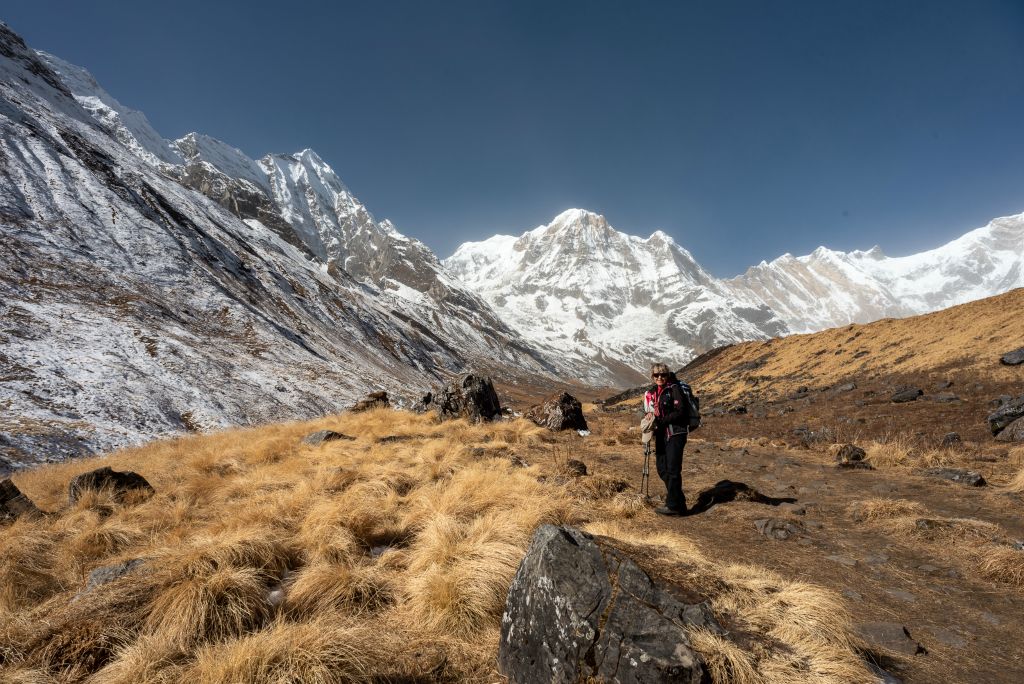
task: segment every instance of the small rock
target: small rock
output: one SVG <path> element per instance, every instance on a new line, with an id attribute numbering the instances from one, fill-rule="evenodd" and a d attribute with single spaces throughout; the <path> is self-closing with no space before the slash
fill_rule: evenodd
<path id="1" fill-rule="evenodd" d="M 852 383 L 846 383 L 838 386 L 834 389 L 838 392 L 848 392 L 857 389 L 857 384 L 850 382 Z"/>
<path id="2" fill-rule="evenodd" d="M 746 414 L 748 411 L 746 406 L 742 405 L 734 405 L 727 409 L 727 413 L 732 414 Z"/>
<path id="3" fill-rule="evenodd" d="M 780 540 L 784 540 L 801 532 L 799 522 L 773 518 L 755 520 L 754 523 L 757 530 L 761 535 L 770 538 Z"/>
<path id="4" fill-rule="evenodd" d="M 115 471 L 108 467 L 104 467 L 75 476 L 69 483 L 69 505 L 74 505 L 86 490 L 111 490 L 116 501 L 122 501 L 128 492 L 144 492 L 151 496 L 156 492 L 144 477 L 134 472 L 129 471 L 123 472 Z"/>
<path id="5" fill-rule="evenodd" d="M 944 390 L 950 388 L 955 384 L 949 380 L 938 381 L 934 386 L 935 390 L 939 391 L 940 390 Z"/>
<path id="6" fill-rule="evenodd" d="M 400 442 L 412 440 L 414 438 L 413 435 L 387 435 L 381 437 L 377 439 L 377 442 L 383 444 L 387 444 Z"/>
<path id="7" fill-rule="evenodd" d="M 920 388 L 901 388 L 894 393 L 889 399 L 894 403 L 903 403 L 915 401 L 924 393 Z"/>
<path id="8" fill-rule="evenodd" d="M 390 406 L 390 402 L 386 391 L 376 391 L 368 394 L 357 402 L 350 410 L 354 412 L 359 412 L 377 408 L 386 408 Z"/>
<path id="9" fill-rule="evenodd" d="M 33 517 L 40 515 L 41 511 L 24 495 L 10 479 L 5 479 L 0 482 L 0 523 L 10 522 L 22 516 Z"/>
<path id="10" fill-rule="evenodd" d="M 939 568 L 933 565 L 929 564 L 923 564 L 916 567 L 921 573 L 929 574 L 933 574 L 938 572 Z"/>
<path id="11" fill-rule="evenodd" d="M 863 461 L 866 456 L 865 450 L 853 444 L 844 444 L 839 450 L 836 455 L 837 462 L 844 463 L 854 463 Z"/>
<path id="12" fill-rule="evenodd" d="M 570 459 L 566 461 L 564 468 L 567 473 L 576 477 L 588 475 L 588 470 L 586 464 L 580 460 Z"/>
<path id="13" fill-rule="evenodd" d="M 1021 365 L 1024 361 L 1024 346 L 1018 349 L 1004 354 L 1000 359 L 1000 364 L 1011 366 Z"/>
<path id="14" fill-rule="evenodd" d="M 958 445 L 962 443 L 961 436 L 956 432 L 948 432 L 942 438 L 940 444 L 941 447 L 950 447 Z"/>
<path id="15" fill-rule="evenodd" d="M 844 589 L 841 594 L 845 597 L 858 602 L 863 600 L 863 595 L 856 591 L 851 589 Z"/>
<path id="16" fill-rule="evenodd" d="M 525 468 L 529 467 L 529 463 L 526 460 L 519 456 L 512 453 L 508 458 L 510 463 L 515 467 L 520 468 Z"/>
<path id="17" fill-rule="evenodd" d="M 91 590 L 99 586 L 112 582 L 133 572 L 145 564 L 145 560 L 136 558 L 110 565 L 100 567 L 93 570 L 89 574 L 85 591 Z"/>
<path id="18" fill-rule="evenodd" d="M 938 403 L 955 403 L 961 401 L 960 397 L 953 393 L 947 392 L 940 392 L 930 397 L 931 400 Z"/>
<path id="19" fill-rule="evenodd" d="M 926 475 L 959 483 L 979 487 L 987 484 L 983 476 L 976 472 L 964 469 L 952 468 L 930 468 L 923 471 Z"/>
<path id="20" fill-rule="evenodd" d="M 863 560 L 866 564 L 871 565 L 884 565 L 889 561 L 889 557 L 883 553 L 879 553 L 866 556 Z"/>
<path id="21" fill-rule="evenodd" d="M 858 565 L 858 561 L 855 559 L 847 556 L 839 555 L 832 555 L 827 557 L 828 559 L 845 566 L 854 567 Z"/>
<path id="22" fill-rule="evenodd" d="M 863 623 L 857 626 L 857 633 L 872 646 L 905 655 L 927 654 L 926 649 L 912 638 L 906 627 L 898 623 Z"/>
<path id="23" fill-rule="evenodd" d="M 318 446 L 326 442 L 341 440 L 353 440 L 356 438 L 345 434 L 330 430 L 319 430 L 308 435 L 301 441 L 305 444 L 313 446 Z"/>
<path id="24" fill-rule="evenodd" d="M 891 590 L 886 590 L 886 593 L 894 598 L 904 601 L 909 602 L 915 602 L 917 597 L 912 594 L 901 590 Z"/>
<path id="25" fill-rule="evenodd" d="M 865 461 L 859 461 L 857 462 L 841 462 L 836 464 L 836 468 L 850 470 L 873 470 L 874 468 L 871 464 Z"/>

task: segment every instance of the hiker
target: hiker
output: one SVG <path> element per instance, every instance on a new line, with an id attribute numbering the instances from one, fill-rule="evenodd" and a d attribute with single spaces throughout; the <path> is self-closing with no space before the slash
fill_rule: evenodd
<path id="1" fill-rule="evenodd" d="M 651 375 L 654 385 L 646 393 L 644 399 L 644 412 L 654 416 L 654 435 L 657 472 L 666 485 L 665 506 L 654 509 L 659 515 L 680 516 L 686 514 L 686 502 L 682 487 L 682 470 L 683 453 L 687 438 L 689 415 L 689 404 L 684 397 L 675 374 L 665 364 L 657 363 L 651 366 Z"/>

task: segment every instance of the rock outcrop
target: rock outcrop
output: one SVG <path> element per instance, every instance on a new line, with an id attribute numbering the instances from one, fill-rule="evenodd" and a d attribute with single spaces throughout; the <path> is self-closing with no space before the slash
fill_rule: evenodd
<path id="1" fill-rule="evenodd" d="M 354 405 L 351 410 L 355 412 L 363 411 L 375 408 L 386 408 L 390 406 L 389 398 L 386 391 L 376 391 L 368 394 Z"/>
<path id="2" fill-rule="evenodd" d="M 1015 420 L 1002 430 L 996 436 L 996 441 L 1009 442 L 1017 442 L 1024 441 L 1024 417 Z"/>
<path id="3" fill-rule="evenodd" d="M 0 482 L 0 524 L 12 521 L 23 516 L 35 516 L 41 513 L 31 500 L 26 497 L 10 479 L 5 479 Z"/>
<path id="4" fill-rule="evenodd" d="M 903 403 L 915 401 L 924 393 L 920 388 L 901 388 L 894 393 L 891 397 L 891 401 L 894 403 Z"/>
<path id="5" fill-rule="evenodd" d="M 532 407 L 526 412 L 525 417 L 538 425 L 554 431 L 558 431 L 570 429 L 589 430 L 580 401 L 570 394 L 563 392 L 563 393 L 549 397 L 540 404 Z"/>
<path id="6" fill-rule="evenodd" d="M 1000 362 L 1005 365 L 1014 366 L 1024 364 L 1024 347 L 1020 348 L 1005 354 L 1000 358 Z"/>
<path id="7" fill-rule="evenodd" d="M 928 468 L 923 472 L 929 476 L 949 480 L 954 482 L 971 486 L 985 486 L 987 483 L 983 476 L 977 472 L 964 469 L 954 468 L 943 468 Z"/>
<path id="8" fill-rule="evenodd" d="M 996 410 L 987 416 L 987 420 L 992 434 L 997 435 L 1003 430 L 1020 418 L 1024 417 L 1024 394 L 1008 401 L 1001 402 Z"/>
<path id="9" fill-rule="evenodd" d="M 693 684 L 705 681 L 706 671 L 698 654 L 692 649 L 685 629 L 690 624 L 723 633 L 705 603 L 689 605 L 677 600 L 668 590 L 655 584 L 649 576 L 627 556 L 590 535 L 572 528 L 543 525 L 538 529 L 512 583 L 502 621 L 498 660 L 500 671 L 514 683 L 598 681 L 635 682 L 682 682 Z"/>
<path id="10" fill-rule="evenodd" d="M 491 379 L 471 374 L 466 374 L 449 382 L 440 392 L 436 399 L 437 410 L 442 419 L 466 418 L 471 422 L 489 421 L 501 413 L 501 407 Z"/>
<path id="11" fill-rule="evenodd" d="M 122 472 L 113 470 L 109 467 L 104 467 L 75 476 L 69 483 L 69 505 L 74 505 L 87 490 L 110 490 L 116 500 L 123 501 L 130 492 L 139 492 L 147 496 L 155 493 L 154 489 L 143 476 L 131 471 Z"/>

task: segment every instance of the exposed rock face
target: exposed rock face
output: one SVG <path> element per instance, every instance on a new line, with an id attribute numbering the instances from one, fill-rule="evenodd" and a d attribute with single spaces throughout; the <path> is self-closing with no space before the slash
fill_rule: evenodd
<path id="1" fill-rule="evenodd" d="M 996 437 L 996 441 L 1007 442 L 1017 442 L 1024 441 L 1024 417 L 1017 419 L 1002 430 L 999 433 Z"/>
<path id="2" fill-rule="evenodd" d="M 699 656 L 691 648 L 684 625 L 699 625 L 722 633 L 705 604 L 688 605 L 678 601 L 621 552 L 598 543 L 592 536 L 571 528 L 543 525 L 538 529 L 512 583 L 502 621 L 498 660 L 500 670 L 514 683 L 600 681 L 631 682 L 681 682 L 699 684 L 707 674 Z"/>
<path id="3" fill-rule="evenodd" d="M 87 582 L 86 591 L 105 584 L 112 582 L 137 570 L 145 564 L 145 560 L 141 559 L 131 559 L 125 561 L 97 568 L 90 572 Z"/>
<path id="4" fill-rule="evenodd" d="M 35 516 L 41 513 L 32 501 L 22 494 L 15 484 L 9 479 L 5 479 L 0 482 L 0 524 L 12 521 L 23 516 Z"/>
<path id="5" fill-rule="evenodd" d="M 525 417 L 539 425 L 554 431 L 570 429 L 587 430 L 588 426 L 584 416 L 581 403 L 573 396 L 565 392 L 545 399 L 543 403 L 532 407 L 526 412 Z"/>
<path id="6" fill-rule="evenodd" d="M 894 403 L 903 403 L 915 401 L 924 393 L 920 388 L 903 388 L 896 391 L 891 397 L 891 401 Z"/>
<path id="7" fill-rule="evenodd" d="M 355 438 L 345 434 L 330 430 L 320 430 L 307 435 L 302 441 L 306 444 L 313 446 L 318 446 L 326 442 L 341 440 L 354 440 Z"/>
<path id="8" fill-rule="evenodd" d="M 993 435 L 997 435 L 1012 423 L 1022 417 L 1024 417 L 1024 394 L 1014 399 L 1001 403 L 997 409 L 992 413 L 988 415 L 987 420 Z"/>
<path id="9" fill-rule="evenodd" d="M 75 476 L 69 483 L 69 504 L 73 506 L 87 490 L 111 490 L 117 500 L 121 500 L 130 492 L 143 492 L 151 495 L 155 493 L 154 489 L 143 476 L 131 471 L 122 472 L 113 470 L 108 466 Z"/>
<path id="10" fill-rule="evenodd" d="M 929 468 L 924 471 L 925 474 L 934 477 L 972 486 L 985 486 L 987 483 L 983 476 L 977 472 L 963 469 L 951 468 Z"/>
<path id="11" fill-rule="evenodd" d="M 448 383 L 441 391 L 436 400 L 439 415 L 444 419 L 464 417 L 471 422 L 489 421 L 501 413 L 501 407 L 491 379 L 470 374 L 466 374 Z"/>
<path id="12" fill-rule="evenodd" d="M 863 623 L 856 629 L 869 645 L 904 655 L 910 656 L 927 653 L 926 649 L 913 639 L 906 627 L 898 623 Z"/>
<path id="13" fill-rule="evenodd" d="M 1000 362 L 1005 365 L 1014 366 L 1024 364 L 1024 346 L 1018 349 L 1007 353 L 1002 356 Z"/>

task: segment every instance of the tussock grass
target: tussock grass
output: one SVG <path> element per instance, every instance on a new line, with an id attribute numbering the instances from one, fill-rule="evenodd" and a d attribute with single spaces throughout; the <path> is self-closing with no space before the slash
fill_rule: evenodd
<path id="1" fill-rule="evenodd" d="M 979 566 L 981 574 L 991 579 L 1011 584 L 1024 589 L 1024 551 L 1003 546 L 991 546 L 982 550 L 980 554 L 980 562 Z"/>
<path id="2" fill-rule="evenodd" d="M 169 440 L 92 459 L 19 473 L 17 486 L 52 515 L 0 528 L 0 667 L 11 682 L 300 682 L 451 680 L 494 680 L 500 620 L 508 588 L 535 528 L 542 523 L 575 524 L 645 549 L 645 554 L 692 570 L 693 579 L 714 590 L 714 608 L 756 636 L 754 650 L 706 633 L 692 636 L 719 681 L 798 682 L 864 681 L 841 606 L 826 592 L 745 567 L 715 568 L 685 536 L 647 531 L 653 513 L 629 484 L 601 473 L 571 479 L 560 474 L 552 434 L 524 420 L 474 426 L 462 421 L 440 423 L 432 416 L 378 409 L 363 413 Z M 101 465 L 142 473 L 157 490 L 153 498 L 116 500 L 109 493 L 91 492 L 68 508 L 65 491 L 70 477 Z M 84 593 L 86 576 L 94 568 L 130 559 L 143 559 L 142 568 Z M 313 447 L 300 442 L 307 433 L 326 428 L 356 437 Z M 544 466 L 515 467 L 513 454 Z"/>
<path id="3" fill-rule="evenodd" d="M 874 498 L 856 502 L 849 507 L 848 512 L 855 521 L 872 521 L 922 515 L 927 511 L 921 503 L 903 499 Z"/>

